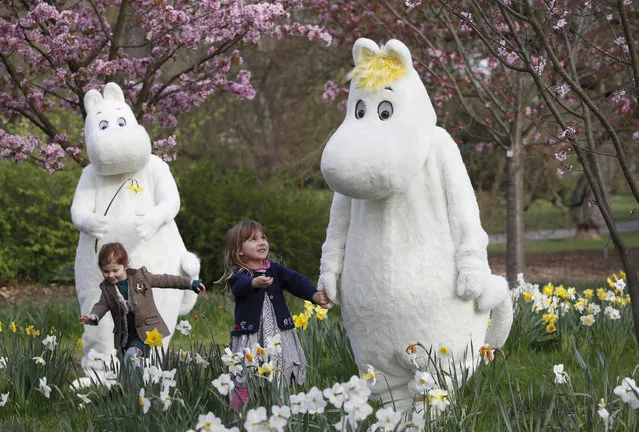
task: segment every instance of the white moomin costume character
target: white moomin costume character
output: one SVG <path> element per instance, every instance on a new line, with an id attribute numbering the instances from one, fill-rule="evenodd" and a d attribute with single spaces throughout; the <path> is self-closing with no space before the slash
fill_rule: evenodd
<path id="1" fill-rule="evenodd" d="M 425 88 L 413 66 L 409 49 L 401 42 L 393 39 L 381 48 L 370 39 L 358 39 L 353 46 L 354 69 L 349 76 L 351 83 L 345 119 L 326 145 L 321 160 L 321 170 L 329 186 L 335 191 L 326 238 L 322 251 L 318 288 L 325 289 L 330 299 L 341 305 L 342 315 L 360 373 L 365 373 L 369 364 L 385 376 L 372 387 L 373 395 L 387 402 L 392 399 L 403 409 L 412 406 L 416 391 L 414 379 L 415 359 L 407 348 L 418 343 L 442 360 L 443 369 L 461 376 L 463 369 L 471 373 L 479 358 L 479 348 L 486 345 L 501 347 L 507 338 L 512 322 L 512 306 L 506 280 L 491 273 L 487 259 L 488 236 L 481 226 L 477 201 L 457 145 L 445 130 L 436 126 L 436 115 Z M 424 356 L 415 363 L 423 370 L 429 367 Z M 492 325 L 488 326 L 492 308 Z"/>
<path id="2" fill-rule="evenodd" d="M 104 98 L 97 90 L 89 90 L 84 97 L 84 105 L 87 113 L 84 132 L 90 164 L 84 168 L 77 186 L 71 210 L 72 221 L 80 231 L 75 263 L 75 285 L 82 315 L 88 313 L 100 297 L 100 282 L 104 279 L 97 263 L 97 252 L 102 245 L 109 242 L 121 242 L 129 255 L 129 267 L 136 268 L 144 266 L 152 273 L 184 275 L 197 280 L 200 267 L 199 258 L 187 251 L 174 219 L 180 209 L 180 199 L 176 184 L 167 164 L 152 153 L 150 139 L 144 127 L 139 125 L 131 109 L 126 103 L 121 89 L 116 83 L 107 83 L 104 89 Z M 89 359 L 87 354 L 92 350 L 107 357 L 107 368 L 115 355 L 113 340 L 113 323 L 111 314 L 106 314 L 97 326 L 86 326 L 82 337 L 84 356 L 81 363 L 88 374 L 94 369 L 99 375 L 103 371 L 102 362 Z M 197 296 L 194 292 L 175 289 L 155 289 L 153 294 L 158 309 L 172 334 L 179 315 L 188 313 L 195 304 Z M 171 335 L 164 335 L 163 346 L 168 347 Z"/>

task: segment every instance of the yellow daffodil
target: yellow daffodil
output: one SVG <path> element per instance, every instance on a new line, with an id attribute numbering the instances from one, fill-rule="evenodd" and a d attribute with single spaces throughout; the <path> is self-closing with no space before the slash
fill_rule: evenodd
<path id="1" fill-rule="evenodd" d="M 17 331 L 17 327 L 15 322 L 13 321 L 12 321 L 9 326 L 9 327 L 12 331 L 13 332 L 15 333 Z"/>
<path id="2" fill-rule="evenodd" d="M 304 330 L 306 330 L 308 326 L 308 316 L 307 316 L 303 314 L 298 314 L 300 315 L 294 315 L 293 317 L 296 329 L 301 327 Z"/>
<path id="3" fill-rule="evenodd" d="M 532 294 L 530 292 L 526 291 L 522 293 L 524 294 L 522 295 L 525 302 L 530 302 L 532 299 Z"/>
<path id="4" fill-rule="evenodd" d="M 0 321 L 0 333 L 2 333 L 2 321 Z"/>
<path id="5" fill-rule="evenodd" d="M 549 323 L 546 327 L 546 332 L 548 333 L 552 333 L 556 331 L 556 327 L 554 323 Z"/>
<path id="6" fill-rule="evenodd" d="M 602 301 L 604 301 L 606 298 L 606 290 L 602 288 L 598 288 L 597 291 L 597 297 Z"/>
<path id="7" fill-rule="evenodd" d="M 490 327 L 492 323 L 492 318 L 489 318 L 487 324 L 488 327 Z"/>
<path id="8" fill-rule="evenodd" d="M 610 288 L 613 288 L 614 287 L 614 283 L 610 277 L 609 276 L 606 280 L 607 283 Z"/>
<path id="9" fill-rule="evenodd" d="M 563 300 L 565 300 L 570 297 L 569 296 L 568 291 L 562 285 L 558 287 L 557 286 L 555 293 L 555 294 Z"/>
<path id="10" fill-rule="evenodd" d="M 76 347 L 80 348 L 81 350 L 83 346 L 83 344 L 82 340 L 80 337 L 76 342 Z"/>
<path id="11" fill-rule="evenodd" d="M 30 325 L 25 329 L 25 333 L 29 336 L 38 336 L 40 335 L 40 331 L 37 329 L 36 329 L 34 325 Z"/>
<path id="12" fill-rule="evenodd" d="M 310 317 L 311 316 L 314 314 L 314 306 L 312 302 L 305 300 L 304 303 L 304 314 Z"/>
<path id="13" fill-rule="evenodd" d="M 583 291 L 583 296 L 588 299 L 592 297 L 594 292 L 592 289 L 587 289 Z"/>
<path id="14" fill-rule="evenodd" d="M 554 287 L 552 283 L 549 283 L 543 287 L 542 292 L 547 295 L 549 296 L 553 294 L 554 292 Z"/>
<path id="15" fill-rule="evenodd" d="M 444 357 L 448 356 L 448 355 L 450 352 L 449 348 L 447 346 L 443 345 L 441 345 L 438 350 L 439 355 L 443 356 Z"/>
<path id="16" fill-rule="evenodd" d="M 626 279 L 626 275 L 625 272 L 621 271 L 619 273 L 619 278 L 624 279 Z"/>
<path id="17" fill-rule="evenodd" d="M 261 347 L 257 347 L 256 352 L 259 355 L 263 357 L 267 354 L 266 353 L 265 349 Z"/>
<path id="18" fill-rule="evenodd" d="M 150 332 L 146 331 L 146 338 L 144 342 L 145 344 L 150 346 L 151 347 L 161 347 L 163 346 L 162 339 L 162 334 L 156 329 L 158 328 L 152 328 L 154 329 Z"/>
<path id="19" fill-rule="evenodd" d="M 133 185 L 133 183 L 132 183 L 128 185 L 127 188 L 128 189 L 136 193 L 136 194 L 141 192 L 144 190 L 141 186 L 137 185 Z"/>
<path id="20" fill-rule="evenodd" d="M 371 381 L 371 385 L 375 385 L 377 380 L 377 373 L 374 369 L 372 365 L 368 364 L 370 365 L 367 365 L 367 369 L 366 373 L 363 374 L 362 379 L 365 381 Z"/>
<path id="21" fill-rule="evenodd" d="M 558 317 L 556 314 L 551 313 L 547 313 L 542 315 L 542 322 L 547 323 L 554 323 L 556 322 Z"/>
<path id="22" fill-rule="evenodd" d="M 326 318 L 328 310 L 326 309 L 322 309 L 318 311 L 317 310 L 316 315 L 317 319 L 322 320 Z"/>

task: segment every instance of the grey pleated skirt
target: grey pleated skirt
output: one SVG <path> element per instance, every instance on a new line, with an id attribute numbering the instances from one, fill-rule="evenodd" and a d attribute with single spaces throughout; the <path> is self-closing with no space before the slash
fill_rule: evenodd
<path id="1" fill-rule="evenodd" d="M 268 297 L 265 294 L 260 323 L 260 329 L 255 333 L 232 336 L 231 341 L 231 350 L 235 353 L 244 354 L 246 348 L 253 349 L 256 343 L 265 348 L 266 341 L 279 333 L 281 342 L 281 352 L 274 355 L 270 358 L 273 364 L 282 370 L 276 373 L 276 378 L 279 383 L 280 376 L 286 377 L 287 381 L 301 385 L 305 382 L 307 363 L 305 355 L 298 336 L 295 329 L 281 330 L 278 326 L 274 309 Z M 241 387 L 245 382 L 245 377 L 241 375 L 235 375 L 234 380 L 236 385 Z"/>

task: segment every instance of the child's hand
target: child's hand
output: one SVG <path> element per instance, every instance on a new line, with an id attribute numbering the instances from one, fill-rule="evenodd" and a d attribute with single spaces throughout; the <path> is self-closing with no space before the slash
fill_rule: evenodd
<path id="1" fill-rule="evenodd" d="M 80 319 L 80 324 L 85 325 L 94 325 L 94 320 L 95 322 L 94 316 L 90 314 L 84 314 Z"/>
<path id="2" fill-rule="evenodd" d="M 195 292 L 197 294 L 199 294 L 206 291 L 206 288 L 201 281 L 201 280 L 196 279 L 191 281 L 191 290 Z"/>
<path id="3" fill-rule="evenodd" d="M 321 307 L 328 310 L 328 306 L 330 302 L 330 300 L 328 296 L 324 290 L 318 290 L 313 294 L 312 298 L 313 302 L 317 304 Z"/>
<path id="4" fill-rule="evenodd" d="M 252 279 L 252 286 L 256 288 L 266 288 L 271 285 L 273 281 L 273 277 L 260 276 L 258 276 Z"/>

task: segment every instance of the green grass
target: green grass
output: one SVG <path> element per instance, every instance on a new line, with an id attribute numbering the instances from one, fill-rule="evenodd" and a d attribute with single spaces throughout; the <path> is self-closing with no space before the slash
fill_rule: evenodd
<path id="1" fill-rule="evenodd" d="M 524 247 L 526 253 L 549 253 L 564 252 L 582 250 L 599 250 L 603 254 L 607 254 L 611 256 L 615 254 L 614 246 L 608 235 L 602 235 L 602 240 L 582 240 L 571 237 L 563 239 L 552 240 L 526 241 Z M 639 232 L 629 232 L 621 234 L 624 241 L 628 247 L 634 248 L 639 247 Z M 488 246 L 488 251 L 489 255 L 502 255 L 506 253 L 506 243 L 501 244 L 492 244 Z"/>
<path id="2" fill-rule="evenodd" d="M 538 200 L 531 204 L 524 214 L 524 225 L 526 231 L 533 231 L 549 229 L 570 228 L 575 226 L 570 217 L 568 209 L 562 209 L 547 201 Z M 496 202 L 478 194 L 478 199 L 483 227 L 489 234 L 506 233 L 506 208 L 505 201 L 501 199 Z M 611 198 L 611 203 L 613 215 L 616 221 L 626 221 L 635 219 L 639 216 L 633 213 L 639 206 L 631 195 L 616 195 Z"/>

